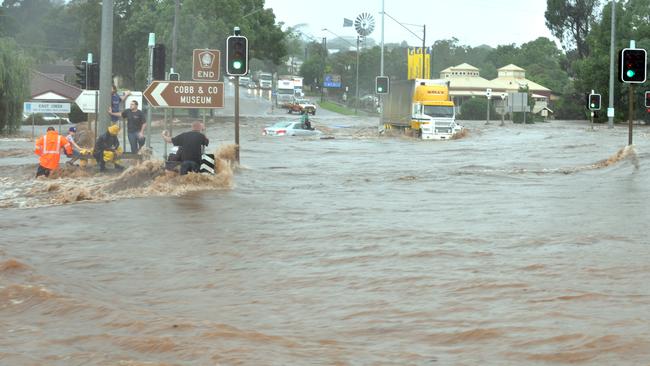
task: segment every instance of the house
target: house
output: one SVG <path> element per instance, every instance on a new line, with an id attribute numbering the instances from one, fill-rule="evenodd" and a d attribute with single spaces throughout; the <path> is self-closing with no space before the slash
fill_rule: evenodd
<path id="1" fill-rule="evenodd" d="M 59 102 L 67 102 L 74 103 L 76 98 L 81 94 L 82 90 L 76 86 L 67 83 L 59 78 L 51 76 L 35 70 L 32 70 L 30 96 L 30 100 L 38 101 Z"/>
<path id="2" fill-rule="evenodd" d="M 525 78 L 526 74 L 524 69 L 512 64 L 503 67 L 499 69 L 497 78 L 490 80 L 481 77 L 479 69 L 466 63 L 444 69 L 440 73 L 440 78 L 449 81 L 450 95 L 457 106 L 462 105 L 463 101 L 475 97 L 485 97 L 487 89 L 491 89 L 492 99 L 497 109 L 502 109 L 505 103 L 504 99 L 507 94 L 518 92 L 520 88 L 525 87 L 530 91 L 535 102 L 533 109 L 533 113 L 539 113 L 543 110 L 548 110 L 548 102 L 551 96 L 552 90 Z"/>

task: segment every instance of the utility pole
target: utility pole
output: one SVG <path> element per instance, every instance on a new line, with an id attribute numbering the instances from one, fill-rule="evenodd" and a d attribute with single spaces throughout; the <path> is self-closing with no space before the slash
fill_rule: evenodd
<path id="1" fill-rule="evenodd" d="M 149 33 L 148 47 L 149 49 L 149 62 L 148 73 L 147 86 L 153 82 L 153 49 L 155 45 L 155 33 Z M 151 146 L 151 142 L 152 120 L 152 109 L 151 105 L 148 105 L 147 110 L 147 120 L 146 118 L 147 126 L 147 139 L 146 143 L 148 148 L 152 147 Z"/>
<path id="2" fill-rule="evenodd" d="M 175 71 L 176 69 L 177 44 L 178 22 L 179 15 L 180 9 L 180 0 L 175 0 L 175 9 L 173 25 L 172 42 L 172 49 L 171 66 Z"/>
<path id="3" fill-rule="evenodd" d="M 609 88 L 609 102 L 607 114 L 608 116 L 608 128 L 613 128 L 614 116 L 615 112 L 614 103 L 614 96 L 615 62 L 615 45 L 616 23 L 616 0 L 611 1 L 612 6 L 611 17 L 611 30 L 610 53 L 610 65 Z"/>
<path id="4" fill-rule="evenodd" d="M 99 104 L 96 110 L 96 118 L 99 117 L 99 122 L 95 129 L 97 134 L 105 131 L 108 128 L 110 119 L 107 110 L 111 105 L 112 80 L 113 34 L 113 0 L 103 0 L 102 5 L 101 39 L 100 60 L 100 89 Z"/>
<path id="5" fill-rule="evenodd" d="M 359 58 L 360 60 L 359 53 L 360 41 L 360 37 L 361 36 L 357 35 L 356 53 L 356 85 L 355 90 L 356 94 L 355 107 L 355 114 L 359 113 L 358 112 L 359 100 Z"/>
<path id="6" fill-rule="evenodd" d="M 426 56 L 425 58 L 426 38 L 426 24 L 424 24 L 423 27 L 422 49 L 422 78 L 425 79 L 426 77 L 425 70 Z"/>
<path id="7" fill-rule="evenodd" d="M 385 4 L 385 0 L 382 0 L 381 22 L 381 43 L 380 41 L 381 46 L 380 63 L 380 76 L 384 76 L 384 16 Z"/>

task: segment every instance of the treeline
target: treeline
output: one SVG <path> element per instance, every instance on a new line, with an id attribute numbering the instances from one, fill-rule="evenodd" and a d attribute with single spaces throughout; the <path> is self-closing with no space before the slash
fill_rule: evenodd
<path id="1" fill-rule="evenodd" d="M 608 101 L 611 10 L 611 2 L 595 0 L 547 0 L 546 22 L 549 29 L 562 43 L 561 50 L 552 40 L 541 38 L 520 45 L 508 44 L 496 47 L 484 46 L 474 47 L 463 45 L 455 38 L 436 41 L 432 46 L 432 78 L 438 78 L 441 70 L 463 63 L 468 63 L 480 69 L 482 78 L 492 79 L 497 76 L 497 69 L 512 63 L 526 69 L 526 78 L 552 89 L 554 95 L 551 105 L 556 117 L 562 119 L 585 119 L 587 115 L 585 95 L 593 89 L 602 94 L 605 109 Z M 320 41 L 313 40 L 305 43 L 306 60 L 301 71 L 307 85 L 311 85 L 320 79 L 321 72 L 341 74 L 344 84 L 354 91 L 356 52 L 343 45 L 342 50 L 325 58 L 323 46 Z M 650 0 L 617 0 L 616 50 L 627 47 L 630 39 L 635 39 L 638 47 L 650 50 Z M 374 79 L 380 70 L 379 46 L 363 48 L 360 57 L 360 95 L 371 93 L 374 88 Z M 387 44 L 385 55 L 385 74 L 394 79 L 406 79 L 407 44 Z M 616 120 L 626 120 L 628 99 L 627 86 L 615 82 L 615 94 Z M 643 92 L 650 88 L 648 83 L 635 89 L 636 118 L 650 120 L 650 115 L 644 111 L 642 99 Z M 601 121 L 607 118 L 604 110 L 598 115 Z"/>
<path id="2" fill-rule="evenodd" d="M 10 37 L 38 63 L 45 63 L 62 59 L 71 59 L 76 63 L 85 59 L 88 52 L 94 53 L 96 61 L 101 58 L 100 44 L 101 30 L 101 0 L 5 0 L 0 9 L 0 36 Z M 184 77 L 191 75 L 192 48 L 214 48 L 224 50 L 226 36 L 232 35 L 233 26 L 239 26 L 243 34 L 249 38 L 251 53 L 258 63 L 271 66 L 281 64 L 288 54 L 284 34 L 271 9 L 264 9 L 264 0 L 182 0 L 180 8 L 177 60 L 176 70 Z M 175 0 L 114 0 L 113 74 L 122 79 L 125 87 L 142 89 L 145 85 L 148 62 L 148 36 L 150 32 L 156 33 L 156 42 L 164 44 L 167 50 L 167 69 L 171 64 L 173 23 L 175 10 Z"/>

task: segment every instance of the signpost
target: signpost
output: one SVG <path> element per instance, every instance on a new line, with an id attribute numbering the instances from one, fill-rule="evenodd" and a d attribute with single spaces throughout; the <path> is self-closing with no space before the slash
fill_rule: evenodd
<path id="1" fill-rule="evenodd" d="M 41 113 L 70 113 L 70 103 L 54 103 L 32 102 L 24 102 L 23 111 L 27 114 L 31 114 L 32 120 L 32 141 L 35 136 L 35 129 L 34 114 Z M 61 132 L 60 123 L 61 123 L 59 118 L 59 132 Z"/>
<path id="2" fill-rule="evenodd" d="M 221 53 L 219 50 L 203 49 L 193 49 L 193 60 L 192 79 L 196 81 L 218 81 L 220 78 L 220 67 Z"/>
<path id="3" fill-rule="evenodd" d="M 144 97 L 152 107 L 173 108 L 224 108 L 224 82 L 199 82 L 177 81 L 153 81 L 143 93 Z"/>
<path id="4" fill-rule="evenodd" d="M 82 112 L 87 113 L 96 113 L 96 99 L 99 93 L 97 90 L 83 90 L 81 94 L 76 98 L 75 102 L 81 110 Z"/>

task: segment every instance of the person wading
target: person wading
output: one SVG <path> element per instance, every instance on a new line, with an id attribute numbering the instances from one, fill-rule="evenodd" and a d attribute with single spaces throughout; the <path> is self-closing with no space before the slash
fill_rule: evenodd
<path id="1" fill-rule="evenodd" d="M 180 174 L 184 175 L 190 172 L 199 172 L 202 159 L 202 146 L 208 146 L 209 142 L 208 138 L 201 132 L 204 128 L 202 122 L 194 122 L 192 125 L 192 131 L 183 133 L 172 138 L 170 134 L 166 130 L 162 132 L 162 136 L 165 141 L 179 147 L 180 160 L 181 162 Z"/>
<path id="2" fill-rule="evenodd" d="M 35 144 L 35 154 L 39 156 L 39 166 L 37 170 L 36 177 L 43 176 L 49 176 L 52 171 L 58 169 L 61 149 L 65 149 L 66 155 L 71 156 L 72 154 L 72 147 L 66 138 L 58 134 L 53 127 L 48 127 L 46 134 L 38 139 Z"/>

